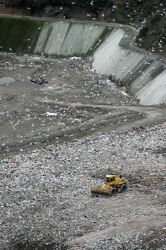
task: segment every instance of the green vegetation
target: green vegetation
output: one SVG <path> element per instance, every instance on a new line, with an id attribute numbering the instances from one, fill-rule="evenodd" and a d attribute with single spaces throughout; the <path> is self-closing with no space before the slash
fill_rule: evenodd
<path id="1" fill-rule="evenodd" d="M 23 53 L 29 53 L 33 52 L 33 50 L 36 44 L 37 39 L 40 33 L 40 27 L 44 26 L 42 21 L 36 21 L 24 19 L 14 18 L 0 18 L 0 32 L 1 42 L 0 47 L 1 45 L 1 50 L 8 52 Z M 5 29 L 6 33 L 4 31 Z M 7 36 L 5 35 L 8 34 Z"/>

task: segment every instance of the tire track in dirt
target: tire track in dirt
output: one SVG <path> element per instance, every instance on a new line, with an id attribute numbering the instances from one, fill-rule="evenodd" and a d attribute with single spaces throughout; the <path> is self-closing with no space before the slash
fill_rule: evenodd
<path id="1" fill-rule="evenodd" d="M 110 227 L 103 230 L 87 234 L 81 237 L 77 238 L 74 239 L 68 242 L 67 244 L 69 248 L 77 245 L 81 247 L 82 246 L 90 244 L 93 242 L 103 240 L 104 238 L 106 239 L 110 238 L 110 235 L 113 234 L 120 234 L 125 233 L 126 235 L 130 235 L 132 232 L 132 234 L 140 229 L 144 226 L 145 226 L 143 222 L 139 221 L 128 221 L 128 222 L 123 224 L 123 226 L 117 226 L 110 228 Z"/>

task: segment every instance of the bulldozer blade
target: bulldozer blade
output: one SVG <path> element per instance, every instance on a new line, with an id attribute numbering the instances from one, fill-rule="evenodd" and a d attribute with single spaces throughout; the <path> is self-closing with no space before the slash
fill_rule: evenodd
<path id="1" fill-rule="evenodd" d="M 101 197 L 106 198 L 108 198 L 112 196 L 112 195 L 116 193 L 101 192 L 99 192 L 91 191 L 91 196 L 94 197 L 98 197 L 103 198 Z"/>
<path id="2" fill-rule="evenodd" d="M 105 198 L 107 198 L 111 196 L 111 195 L 103 193 L 99 193 L 91 192 L 91 197 Z"/>

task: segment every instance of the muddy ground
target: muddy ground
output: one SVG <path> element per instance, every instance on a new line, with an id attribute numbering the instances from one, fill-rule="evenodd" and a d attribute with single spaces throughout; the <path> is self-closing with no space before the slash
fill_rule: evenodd
<path id="1" fill-rule="evenodd" d="M 82 136 L 86 132 L 87 134 L 97 130 L 107 124 L 116 124 L 117 120 L 125 123 L 130 119 L 134 119 L 144 116 L 134 111 L 129 111 L 123 107 L 118 110 L 113 106 L 118 105 L 136 105 L 137 101 L 120 92 L 114 84 L 104 77 L 99 77 L 92 72 L 90 59 L 86 61 L 80 58 L 66 59 L 60 60 L 34 56 L 20 56 L 0 54 L 0 78 L 1 98 L 0 102 L 1 114 L 1 154 L 12 150 L 17 148 L 21 150 L 28 146 L 29 147 L 39 143 L 44 143 L 53 139 L 58 140 L 63 137 L 75 134 Z M 48 83 L 38 84 L 30 80 L 37 77 L 41 77 Z M 102 122 L 96 122 L 102 115 Z M 110 111 L 106 105 L 111 105 Z"/>
<path id="2" fill-rule="evenodd" d="M 0 123 L 1 153 L 0 151 L 2 182 L 1 189 L 3 201 L 1 205 L 3 213 L 0 229 L 4 229 L 3 242 L 0 249 L 66 249 L 77 249 L 165 249 L 165 225 L 164 221 L 165 215 L 165 149 L 163 145 L 166 113 L 164 105 L 147 107 L 139 106 L 139 101 L 128 95 L 129 91 L 122 87 L 117 86 L 106 77 L 94 74 L 91 64 L 92 58 L 85 59 L 77 58 L 49 58 L 42 56 L 6 54 L 1 52 L 0 57 L 0 112 L 1 118 Z M 109 132 L 113 138 L 115 132 L 119 138 L 129 132 L 128 147 L 128 155 L 133 150 L 130 146 L 130 138 L 135 141 L 136 148 L 134 152 L 138 154 L 146 149 L 146 154 L 137 158 L 128 157 L 129 164 L 124 172 L 129 181 L 129 188 L 127 192 L 110 199 L 97 198 L 91 199 L 88 187 L 103 181 L 103 176 L 109 171 L 115 171 L 109 165 L 112 160 L 120 173 L 122 168 L 117 166 L 124 158 L 124 153 L 118 149 L 123 141 L 113 142 L 115 148 L 113 156 L 107 148 L 107 143 L 103 145 L 103 152 L 100 139 L 95 140 L 100 144 L 93 144 L 95 148 L 89 148 L 89 143 L 86 147 L 87 153 L 83 159 L 80 153 L 74 157 L 78 142 L 81 151 L 85 141 L 100 137 L 100 134 L 106 134 L 110 141 Z M 48 180 L 45 182 L 39 178 L 31 188 L 23 183 L 16 189 L 12 187 L 13 173 L 18 170 L 20 165 L 20 175 L 28 179 L 35 168 L 45 173 L 48 166 L 48 172 L 59 178 L 66 169 L 71 175 L 71 185 L 61 185 Z M 75 159 L 69 165 L 64 158 L 58 158 L 55 154 L 61 145 L 67 153 L 73 146 L 74 150 L 72 154 Z M 31 81 L 43 77 L 46 82 L 41 85 Z M 144 144 L 144 136 L 147 146 L 146 132 L 151 143 L 149 151 Z M 160 139 L 158 144 L 156 137 L 158 129 Z M 24 172 L 25 165 L 30 167 L 29 171 Z M 85 169 L 84 162 L 88 165 L 90 169 Z M 149 164 L 154 161 L 153 170 Z M 9 184 L 2 185 L 4 180 Z M 75 190 L 81 190 L 79 195 Z M 98 155 L 98 151 L 103 153 Z M 140 164 L 145 159 L 145 163 Z M 24 191 L 21 186 L 25 186 Z M 157 170 L 157 161 L 159 166 Z"/>
<path id="3" fill-rule="evenodd" d="M 23 150 L 28 147 L 30 148 L 37 144 L 46 143 L 52 140 L 60 141 L 74 139 L 87 134 L 91 134 L 97 131 L 107 131 L 116 130 L 119 126 L 123 129 L 130 128 L 132 121 L 141 120 L 144 118 L 144 121 L 138 122 L 137 126 L 146 124 L 155 124 L 165 120 L 165 107 L 146 107 L 138 106 L 139 100 L 126 94 L 127 90 L 123 87 L 119 87 L 112 82 L 107 77 L 94 75 L 91 65 L 92 58 L 85 60 L 80 58 L 62 59 L 53 59 L 42 56 L 17 56 L 13 54 L 6 54 L 0 53 L 0 85 L 1 93 L 0 98 L 1 122 L 1 156 L 4 157 L 9 153 L 16 150 Z M 41 76 L 47 83 L 40 84 L 32 82 L 32 79 L 37 79 Z"/>

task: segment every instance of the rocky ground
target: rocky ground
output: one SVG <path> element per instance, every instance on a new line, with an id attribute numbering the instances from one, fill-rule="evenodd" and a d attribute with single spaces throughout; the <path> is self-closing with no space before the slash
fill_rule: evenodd
<path id="1" fill-rule="evenodd" d="M 164 218 L 166 213 L 165 200 L 165 157 L 166 153 L 165 144 L 165 108 L 161 106 L 149 107 L 138 106 L 138 101 L 126 94 L 125 89 L 117 87 L 113 82 L 103 76 L 95 75 L 91 66 L 91 59 L 71 58 L 58 59 L 26 55 L 19 55 L 0 53 L 0 97 L 1 127 L 0 135 L 1 139 L 0 183 L 1 200 L 0 232 L 1 238 L 0 249 L 69 249 L 104 250 L 123 249 L 166 249 L 166 227 Z M 128 191 L 109 198 L 92 198 L 90 192 L 90 186 L 102 184 L 106 173 L 114 173 L 121 174 L 128 179 Z M 31 81 L 32 79 L 41 77 L 48 82 L 41 85 Z"/>

